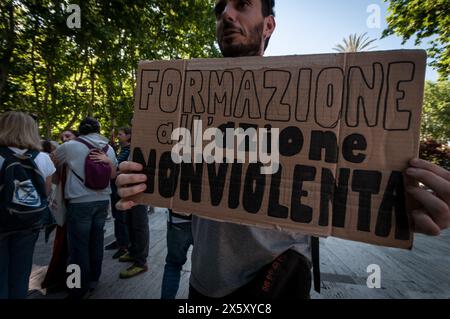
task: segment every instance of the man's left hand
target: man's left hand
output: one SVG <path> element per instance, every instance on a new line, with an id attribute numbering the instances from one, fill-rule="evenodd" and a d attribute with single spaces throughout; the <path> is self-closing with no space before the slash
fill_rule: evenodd
<path id="1" fill-rule="evenodd" d="M 410 166 L 406 171 L 406 175 L 421 183 L 426 186 L 410 185 L 406 187 L 406 191 L 422 206 L 412 211 L 411 215 L 413 220 L 415 232 L 422 233 L 428 235 L 435 236 L 439 235 L 442 230 L 444 230 L 450 226 L 450 172 L 443 168 L 430 162 L 418 159 L 415 159 L 410 162 Z"/>

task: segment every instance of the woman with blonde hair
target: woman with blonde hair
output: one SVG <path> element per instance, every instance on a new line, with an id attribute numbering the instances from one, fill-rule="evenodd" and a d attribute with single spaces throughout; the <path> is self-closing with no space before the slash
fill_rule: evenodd
<path id="1" fill-rule="evenodd" d="M 41 152 L 41 142 L 39 136 L 37 124 L 32 117 L 24 113 L 11 111 L 0 114 L 0 250 L 0 299 L 23 299 L 27 297 L 29 278 L 31 271 L 34 248 L 41 226 L 43 213 L 47 207 L 47 196 L 50 191 L 52 174 L 55 172 L 55 168 L 48 154 Z"/>

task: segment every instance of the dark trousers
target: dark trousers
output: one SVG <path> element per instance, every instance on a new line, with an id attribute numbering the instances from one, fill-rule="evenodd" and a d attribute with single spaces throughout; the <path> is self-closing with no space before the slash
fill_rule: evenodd
<path id="1" fill-rule="evenodd" d="M 168 222 L 167 227 L 167 255 L 162 284 L 161 299 L 175 299 L 179 287 L 180 275 L 183 266 L 187 260 L 187 254 L 190 247 L 193 243 L 193 238 L 191 228 L 191 222 L 177 223 Z"/>
<path id="2" fill-rule="evenodd" d="M 71 295 L 75 297 L 82 297 L 89 289 L 91 285 L 95 285 L 98 281 L 101 275 L 104 246 L 104 227 L 108 209 L 109 201 L 98 201 L 86 203 L 70 203 L 67 208 L 67 231 L 69 248 L 70 264 L 74 264 L 79 266 L 81 271 L 81 288 L 75 288 L 71 289 Z"/>
<path id="3" fill-rule="evenodd" d="M 29 279 L 31 273 L 34 249 L 39 234 L 39 230 L 28 230 L 9 234 L 0 234 L 0 299 L 26 299 L 28 291 Z"/>
<path id="4" fill-rule="evenodd" d="M 41 285 L 42 288 L 50 290 L 55 289 L 61 289 L 66 288 L 67 267 L 69 256 L 67 234 L 67 228 L 65 224 L 63 227 L 57 226 L 56 231 L 53 247 L 53 251 L 51 260 L 49 264 L 45 278 Z"/>
<path id="5" fill-rule="evenodd" d="M 149 252 L 149 232 L 148 215 L 147 206 L 139 205 L 129 210 L 126 214 L 127 218 L 130 242 L 129 252 L 131 256 L 135 259 L 135 264 L 141 267 L 147 264 L 147 259 Z"/>
<path id="6" fill-rule="evenodd" d="M 121 248 L 128 248 L 130 242 L 129 235 L 129 231 L 127 221 L 127 212 L 123 211 L 117 210 L 115 206 L 120 199 L 117 193 L 117 187 L 115 184 L 115 179 L 111 183 L 111 191 L 112 189 L 111 198 L 111 205 L 112 215 L 114 219 L 114 232 L 117 244 Z"/>

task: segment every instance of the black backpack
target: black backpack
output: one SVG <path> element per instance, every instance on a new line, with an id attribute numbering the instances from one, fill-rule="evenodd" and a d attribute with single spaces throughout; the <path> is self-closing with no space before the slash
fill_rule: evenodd
<path id="1" fill-rule="evenodd" d="M 0 156 L 4 158 L 4 162 L 0 170 L 0 233 L 32 229 L 40 227 L 44 210 L 47 208 L 47 198 L 46 193 L 45 180 L 39 171 L 34 160 L 39 155 L 39 151 L 28 151 L 22 155 L 14 152 L 7 147 L 0 147 Z"/>

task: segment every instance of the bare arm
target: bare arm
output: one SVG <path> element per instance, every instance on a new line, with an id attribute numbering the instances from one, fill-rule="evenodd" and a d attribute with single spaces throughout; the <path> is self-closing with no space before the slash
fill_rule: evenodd
<path id="1" fill-rule="evenodd" d="M 47 177 L 45 183 L 46 191 L 46 195 L 49 196 L 52 190 L 52 177 L 53 175 Z"/>

